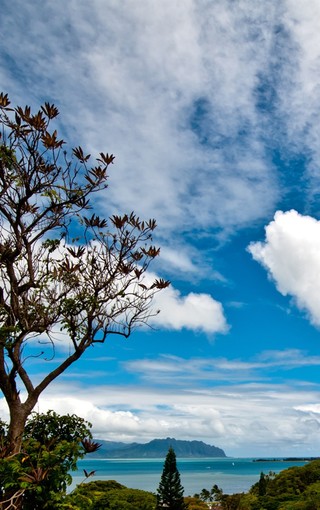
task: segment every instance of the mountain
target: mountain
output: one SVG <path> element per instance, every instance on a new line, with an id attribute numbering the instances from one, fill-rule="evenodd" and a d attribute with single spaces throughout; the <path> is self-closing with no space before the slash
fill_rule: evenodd
<path id="1" fill-rule="evenodd" d="M 220 448 L 206 444 L 201 441 L 195 441 L 177 440 L 173 438 L 167 438 L 165 439 L 155 439 L 145 444 L 135 443 L 124 443 L 114 442 L 96 439 L 96 441 L 102 444 L 101 448 L 96 452 L 89 455 L 92 456 L 102 458 L 164 458 L 168 451 L 169 447 L 173 448 L 177 457 L 226 457 L 225 452 Z"/>

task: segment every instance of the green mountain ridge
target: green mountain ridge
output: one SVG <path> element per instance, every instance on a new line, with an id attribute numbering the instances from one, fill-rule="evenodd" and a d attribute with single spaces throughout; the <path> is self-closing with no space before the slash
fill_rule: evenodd
<path id="1" fill-rule="evenodd" d="M 215 446 L 209 445 L 201 441 L 193 440 L 194 441 L 183 440 L 179 440 L 169 437 L 165 439 L 154 439 L 149 442 L 144 444 L 136 443 L 122 443 L 96 439 L 102 446 L 90 456 L 98 458 L 161 458 L 165 457 L 168 451 L 169 447 L 173 448 L 177 457 L 194 457 L 198 458 L 205 457 L 226 457 L 225 453 L 222 449 Z"/>

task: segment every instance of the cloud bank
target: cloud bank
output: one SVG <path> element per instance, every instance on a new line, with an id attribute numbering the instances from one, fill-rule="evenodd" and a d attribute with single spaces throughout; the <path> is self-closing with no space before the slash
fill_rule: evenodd
<path id="1" fill-rule="evenodd" d="M 275 375 L 280 367 L 295 370 L 302 366 L 320 366 L 320 357 L 309 356 L 300 350 L 266 352 L 251 360 L 212 358 L 177 358 L 170 356 L 163 356 L 156 359 L 137 359 L 122 366 L 128 374 L 137 374 L 141 381 L 130 385 L 95 384 L 89 381 L 83 382 L 84 375 L 79 376 L 79 381 L 71 380 L 66 376 L 47 389 L 35 410 L 43 412 L 51 408 L 60 413 L 75 413 L 93 423 L 93 433 L 96 438 L 111 440 L 146 442 L 156 437 L 174 437 L 191 440 L 198 439 L 223 448 L 228 456 L 246 456 L 313 455 L 320 447 L 320 423 L 319 404 L 320 394 L 316 386 L 302 380 L 298 381 L 288 375 L 287 381 L 275 382 Z M 2 398 L 0 402 L 1 415 L 6 417 L 6 407 Z M 275 374 L 271 377 L 269 371 L 272 366 Z"/>

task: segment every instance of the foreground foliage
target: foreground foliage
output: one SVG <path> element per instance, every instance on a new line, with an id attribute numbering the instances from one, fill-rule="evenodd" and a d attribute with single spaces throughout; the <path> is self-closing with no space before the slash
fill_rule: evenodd
<path id="1" fill-rule="evenodd" d="M 71 504 L 78 505 L 79 510 L 103 510 L 107 509 L 114 510 L 155 510 L 156 506 L 156 496 L 152 493 L 141 490 L 128 488 L 112 480 L 107 481 L 98 481 L 87 483 L 77 487 L 73 494 L 66 500 Z M 74 505 L 72 508 L 76 508 Z"/>
<path id="2" fill-rule="evenodd" d="M 2 501 L 8 499 L 6 495 L 10 495 L 11 509 L 18 505 L 25 510 L 57 509 L 64 508 L 63 504 L 65 499 L 67 489 L 72 481 L 70 471 L 77 470 L 77 460 L 82 458 L 88 453 L 96 450 L 100 446 L 92 440 L 90 423 L 74 415 L 59 416 L 53 410 L 45 414 L 38 414 L 34 413 L 27 423 L 24 432 L 21 452 L 9 457 L 4 455 L 7 436 L 7 424 L 1 423 L 0 438 L 2 458 L 0 458 L 0 497 Z M 9 506 L 0 502 L 0 508 Z"/>

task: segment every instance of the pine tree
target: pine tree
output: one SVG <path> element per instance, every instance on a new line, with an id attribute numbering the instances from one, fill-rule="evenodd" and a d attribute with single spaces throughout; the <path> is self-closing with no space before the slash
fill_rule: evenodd
<path id="1" fill-rule="evenodd" d="M 161 509 L 174 510 L 184 510 L 188 508 L 184 501 L 183 495 L 184 489 L 181 484 L 179 471 L 178 471 L 176 463 L 176 456 L 173 448 L 170 446 L 165 460 L 160 483 L 158 488 L 157 501 L 157 510 Z"/>
<path id="2" fill-rule="evenodd" d="M 259 496 L 264 496 L 266 495 L 267 487 L 267 479 L 264 473 L 262 471 L 260 474 L 260 478 L 258 484 L 258 490 Z"/>

